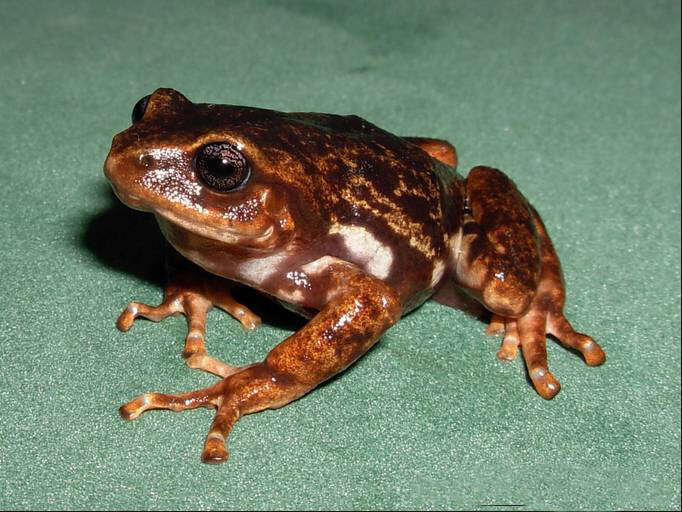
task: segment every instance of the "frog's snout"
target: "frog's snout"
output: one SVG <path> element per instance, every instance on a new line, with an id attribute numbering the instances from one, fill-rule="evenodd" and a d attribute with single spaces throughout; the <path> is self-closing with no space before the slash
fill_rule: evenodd
<path id="1" fill-rule="evenodd" d="M 141 210 L 148 210 L 142 207 L 141 198 L 131 193 L 125 185 L 128 179 L 128 174 L 120 157 L 115 150 L 117 135 L 112 143 L 112 147 L 109 152 L 105 161 L 103 169 L 105 176 L 109 182 L 116 196 L 125 204 L 134 209 Z"/>

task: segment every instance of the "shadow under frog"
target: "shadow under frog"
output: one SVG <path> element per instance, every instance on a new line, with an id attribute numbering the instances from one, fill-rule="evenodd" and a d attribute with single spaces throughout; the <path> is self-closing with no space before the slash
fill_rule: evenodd
<path id="1" fill-rule="evenodd" d="M 464 294 L 492 313 L 487 333 L 504 335 L 497 357 L 511 361 L 521 349 L 530 380 L 540 396 L 550 400 L 560 391 L 560 384 L 547 367 L 546 337 L 553 334 L 562 344 L 579 352 L 590 367 L 604 363 L 605 353 L 591 337 L 575 331 L 563 314 L 565 295 L 559 260 L 540 216 L 506 175 L 492 167 L 474 167 L 464 179 L 456 170 L 457 156 L 454 147 L 444 140 L 395 136 L 359 117 L 309 113 L 286 113 L 248 107 L 194 103 L 173 89 L 159 89 L 134 105 L 131 127 L 115 136 L 103 170 L 117 196 L 130 208 L 153 213 L 165 239 L 173 248 L 166 257 L 169 276 L 162 303 L 156 307 L 132 301 L 119 317 L 116 326 L 126 332 L 138 316 L 157 321 L 174 314 L 185 314 L 189 326 L 183 353 L 189 366 L 218 375 L 222 379 L 209 388 L 181 394 L 145 393 L 119 409 L 124 419 L 134 419 L 148 409 L 183 410 L 209 406 L 218 409 L 202 451 L 203 462 L 214 463 L 227 460 L 226 438 L 236 421 L 243 415 L 288 404 L 343 371 L 369 350 L 393 324 L 432 296 L 452 306 Z M 235 299 L 224 277 L 262 292 L 310 320 L 269 352 L 263 361 L 237 368 L 208 355 L 204 345 L 206 312 L 217 305 L 250 329 L 257 327 L 260 316 Z M 114 226 L 104 218 L 104 226 L 95 226 L 91 241 Z M 126 263 L 118 248 L 114 257 L 106 256 L 115 266 Z"/>
<path id="2" fill-rule="evenodd" d="M 153 215 L 139 212 L 128 208 L 117 199 L 110 187 L 103 183 L 99 192 L 110 199 L 110 206 L 90 220 L 81 238 L 82 243 L 103 264 L 113 269 L 136 277 L 161 288 L 166 285 L 170 262 L 180 262 L 190 268 L 192 272 L 203 272 L 200 268 L 185 259 L 181 259 L 177 253 L 164 238 Z M 249 304 L 249 308 L 260 317 L 263 322 L 277 328 L 294 331 L 302 327 L 307 322 L 305 318 L 287 309 L 276 301 L 246 286 L 225 280 L 225 286 L 231 289 L 235 299 L 242 303 Z"/>

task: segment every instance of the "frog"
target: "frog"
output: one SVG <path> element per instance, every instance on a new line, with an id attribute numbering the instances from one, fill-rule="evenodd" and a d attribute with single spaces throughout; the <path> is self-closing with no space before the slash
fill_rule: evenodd
<path id="1" fill-rule="evenodd" d="M 562 386 L 548 369 L 546 341 L 549 334 L 593 367 L 605 362 L 605 352 L 593 338 L 575 330 L 564 315 L 565 289 L 559 258 L 540 215 L 507 175 L 494 167 L 476 166 L 465 177 L 458 172 L 456 147 L 444 139 L 395 135 L 358 116 L 272 110 L 245 106 L 195 103 L 174 89 L 160 88 L 135 103 L 130 127 L 114 136 L 103 170 L 116 196 L 128 207 L 153 214 L 169 246 L 168 282 L 160 305 L 131 302 L 117 318 L 117 328 L 127 332 L 138 317 L 158 321 L 173 315 L 185 315 L 188 325 L 182 353 L 188 366 L 220 377 L 212 386 L 182 393 L 143 393 L 119 408 L 123 419 L 133 420 L 149 409 L 185 410 L 207 406 L 216 410 L 200 456 L 204 463 L 221 463 L 228 459 L 227 437 L 241 416 L 287 405 L 355 363 L 399 319 L 431 298 L 452 306 L 454 297 L 463 296 L 481 305 L 490 314 L 486 332 L 503 338 L 496 357 L 504 361 L 514 360 L 520 348 L 531 383 L 540 398 L 552 399 Z M 269 351 L 263 360 L 239 367 L 209 355 L 205 341 L 207 311 L 214 307 L 225 310 L 248 330 L 257 328 L 261 318 L 233 297 L 234 284 L 246 285 L 277 301 L 308 320 L 305 324 Z"/>

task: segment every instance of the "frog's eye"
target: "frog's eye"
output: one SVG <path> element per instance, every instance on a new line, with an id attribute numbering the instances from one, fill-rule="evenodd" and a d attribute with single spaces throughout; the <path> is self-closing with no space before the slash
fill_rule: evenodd
<path id="1" fill-rule="evenodd" d="M 249 178 L 250 168 L 244 156 L 232 145 L 226 142 L 206 144 L 198 149 L 194 162 L 195 168 L 201 180 L 210 188 L 219 192 L 228 192 L 240 187 Z"/>
<path id="2" fill-rule="evenodd" d="M 141 120 L 146 110 L 150 96 L 151 95 L 147 95 L 139 100 L 135 105 L 133 109 L 131 119 L 132 117 L 132 123 L 134 124 Z"/>

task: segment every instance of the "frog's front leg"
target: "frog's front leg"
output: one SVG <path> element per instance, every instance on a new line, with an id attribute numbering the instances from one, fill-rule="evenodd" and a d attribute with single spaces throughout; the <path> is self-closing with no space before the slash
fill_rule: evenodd
<path id="1" fill-rule="evenodd" d="M 487 331 L 492 334 L 505 334 L 498 355 L 500 359 L 513 360 L 520 345 L 530 377 L 536 390 L 543 398 L 551 399 L 560 391 L 560 384 L 548 370 L 546 346 L 546 334 L 552 334 L 563 344 L 581 352 L 587 364 L 591 366 L 602 364 L 605 360 L 605 354 L 599 345 L 591 338 L 574 330 L 563 314 L 565 293 L 559 260 L 539 215 L 520 193 L 511 180 L 498 170 L 484 167 L 473 168 L 466 180 L 466 196 L 468 203 L 457 260 L 456 280 L 483 303 L 494 314 Z"/>
<path id="2" fill-rule="evenodd" d="M 241 323 L 248 330 L 255 329 L 260 323 L 260 318 L 244 306 L 236 302 L 230 293 L 228 281 L 208 273 L 183 258 L 167 246 L 166 264 L 168 276 L 168 282 L 165 288 L 163 301 L 158 307 L 132 301 L 117 319 L 116 326 L 122 331 L 129 331 L 137 317 L 142 317 L 158 322 L 172 315 L 184 314 L 186 318 L 188 327 L 183 354 L 189 367 L 196 368 L 224 377 L 238 370 L 237 369 L 209 356 L 205 347 L 206 314 L 215 306 L 229 313 Z"/>
<path id="3" fill-rule="evenodd" d="M 281 407 L 309 392 L 321 383 L 346 368 L 367 351 L 401 315 L 401 304 L 396 292 L 381 281 L 344 262 L 326 257 L 307 266 L 306 271 L 313 275 L 319 287 L 326 290 L 326 299 L 318 314 L 303 328 L 275 347 L 262 362 L 246 367 L 211 387 L 194 392 L 174 395 L 147 392 L 120 408 L 124 419 L 134 419 L 146 410 L 156 408 L 181 410 L 205 406 L 215 406 L 218 410 L 204 445 L 202 460 L 209 463 L 223 462 L 227 459 L 226 439 L 235 422 L 243 415 L 269 408 Z"/>

